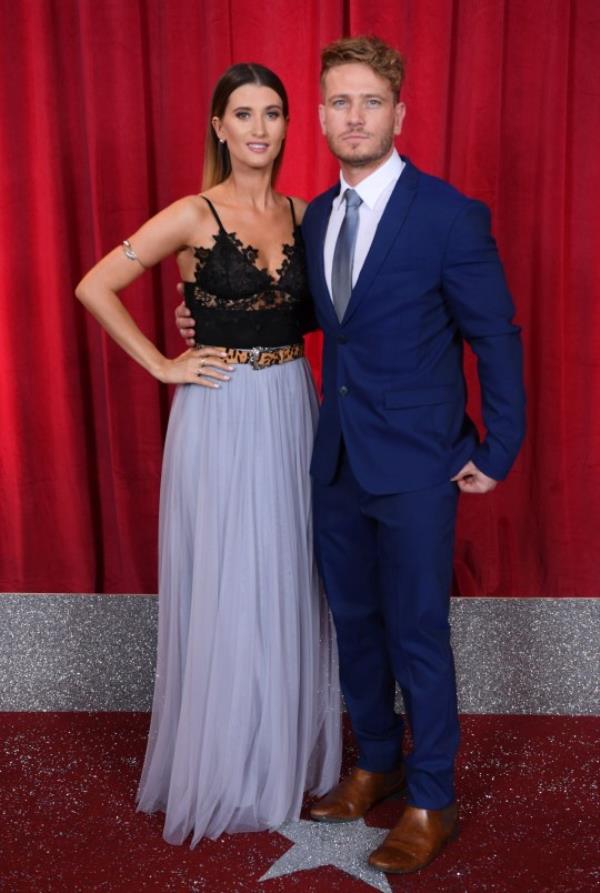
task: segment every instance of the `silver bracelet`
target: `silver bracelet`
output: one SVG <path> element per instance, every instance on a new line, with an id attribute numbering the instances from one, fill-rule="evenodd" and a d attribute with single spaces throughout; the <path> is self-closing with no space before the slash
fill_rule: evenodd
<path id="1" fill-rule="evenodd" d="M 141 266 L 145 268 L 145 266 L 140 260 L 132 246 L 129 240 L 123 240 L 122 244 L 122 248 L 125 255 L 129 260 L 133 261 L 137 261 Z"/>

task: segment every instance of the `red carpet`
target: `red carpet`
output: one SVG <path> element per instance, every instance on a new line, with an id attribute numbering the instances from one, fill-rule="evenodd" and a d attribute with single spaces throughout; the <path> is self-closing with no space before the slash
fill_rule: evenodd
<path id="1" fill-rule="evenodd" d="M 161 838 L 162 817 L 136 814 L 133 803 L 149 717 L 139 714 L 26 714 L 0 713 L 0 890 L 10 893 L 77 893 L 127 891 L 242 893 L 369 893 L 373 888 L 332 866 L 305 871 L 259 883 L 259 879 L 293 844 L 276 832 L 229 836 L 216 841 L 203 841 L 195 850 L 167 845 Z M 466 716 L 462 720 L 463 736 L 458 773 L 461 820 L 461 835 L 433 865 L 418 875 L 388 879 L 393 891 L 439 893 L 542 893 L 546 891 L 585 893 L 600 889 L 598 842 L 600 835 L 598 745 L 600 719 L 589 717 Z M 391 826 L 400 804 L 387 802 L 369 814 L 368 825 Z M 352 744 L 348 735 L 345 761 L 353 761 Z"/>

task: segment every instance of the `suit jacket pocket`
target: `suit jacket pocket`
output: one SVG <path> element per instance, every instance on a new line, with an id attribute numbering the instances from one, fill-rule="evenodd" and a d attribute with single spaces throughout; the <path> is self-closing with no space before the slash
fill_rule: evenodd
<path id="1" fill-rule="evenodd" d="M 444 385 L 435 387 L 391 390 L 384 392 L 384 407 L 387 409 L 400 409 L 438 404 L 452 402 L 459 398 L 459 394 L 455 386 L 451 385 Z"/>

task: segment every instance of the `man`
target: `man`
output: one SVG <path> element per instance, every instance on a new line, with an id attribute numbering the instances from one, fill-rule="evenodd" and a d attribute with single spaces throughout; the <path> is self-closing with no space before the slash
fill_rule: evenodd
<path id="1" fill-rule="evenodd" d="M 397 824 L 368 861 L 385 872 L 408 873 L 426 866 L 458 831 L 453 776 L 459 734 L 454 673 L 448 619 L 457 492 L 486 493 L 509 472 L 525 431 L 519 328 L 512 323 L 513 308 L 490 229 L 488 209 L 437 179 L 420 172 L 394 149 L 394 136 L 400 134 L 406 108 L 399 98 L 404 66 L 399 53 L 375 37 L 355 37 L 334 42 L 322 52 L 320 121 L 329 146 L 341 165 L 340 183 L 310 203 L 303 221 L 311 288 L 324 339 L 323 397 L 312 462 L 317 558 L 337 630 L 342 688 L 360 753 L 356 769 L 311 809 L 314 820 L 340 822 L 361 819 L 375 803 L 407 787 L 407 802 Z M 462 365 L 463 337 L 477 354 L 486 434 L 482 444 L 465 410 L 465 386 Z M 395 682 L 401 686 L 412 739 L 411 754 L 402 762 L 403 722 L 394 709 Z"/>

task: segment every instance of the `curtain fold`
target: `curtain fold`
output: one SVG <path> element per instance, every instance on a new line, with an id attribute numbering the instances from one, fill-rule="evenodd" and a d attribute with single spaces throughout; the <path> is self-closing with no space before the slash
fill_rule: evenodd
<path id="1" fill-rule="evenodd" d="M 319 47 L 345 33 L 377 33 L 405 52 L 407 117 L 398 148 L 418 166 L 491 205 L 496 236 L 523 327 L 529 407 L 528 438 L 511 476 L 491 496 L 462 498 L 457 539 L 456 591 L 464 595 L 541 596 L 597 596 L 597 557 L 600 522 L 600 425 L 597 408 L 600 392 L 600 161 L 600 94 L 597 71 L 600 31 L 596 0 L 416 0 L 272 2 L 267 8 L 241 0 L 141 0 L 128 4 L 111 0 L 0 0 L 0 377 L 0 501 L 0 591 L 155 592 L 158 485 L 169 394 L 109 341 L 72 295 L 82 273 L 162 206 L 199 189 L 210 94 L 218 76 L 232 61 L 261 61 L 283 77 L 291 98 L 291 121 L 280 185 L 281 191 L 310 198 L 333 182 L 338 172 L 317 127 Z M 144 331 L 170 356 L 182 350 L 173 325 L 177 271 L 171 260 L 133 284 L 123 298 Z M 472 413 L 479 419 L 477 383 L 472 355 L 466 358 Z M 318 379 L 320 338 L 311 335 L 308 353 Z"/>

